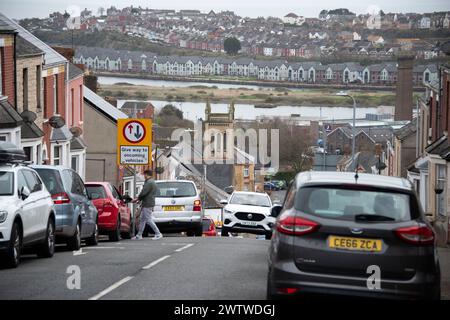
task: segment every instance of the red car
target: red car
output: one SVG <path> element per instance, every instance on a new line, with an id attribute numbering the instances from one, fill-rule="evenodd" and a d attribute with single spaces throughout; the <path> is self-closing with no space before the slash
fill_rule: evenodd
<path id="1" fill-rule="evenodd" d="M 204 217 L 203 220 L 203 236 L 217 236 L 217 233 L 214 221 L 210 218 L 208 217 Z"/>
<path id="2" fill-rule="evenodd" d="M 100 234 L 107 234 L 110 241 L 119 241 L 121 236 L 126 239 L 130 239 L 133 234 L 134 225 L 131 210 L 127 205 L 130 199 L 124 199 L 115 187 L 107 182 L 89 182 L 85 184 L 89 196 L 92 202 L 98 210 L 98 226 Z"/>

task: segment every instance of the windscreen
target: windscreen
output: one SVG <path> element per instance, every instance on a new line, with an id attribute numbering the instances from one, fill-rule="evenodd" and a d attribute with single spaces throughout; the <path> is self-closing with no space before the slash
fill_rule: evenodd
<path id="1" fill-rule="evenodd" d="M 60 193 L 65 192 L 61 179 L 59 172 L 60 171 L 49 169 L 34 169 L 36 170 L 43 181 L 47 189 L 51 195 L 54 195 Z"/>
<path id="2" fill-rule="evenodd" d="M 234 204 L 245 205 L 255 206 L 270 207 L 270 202 L 268 197 L 264 194 L 250 194 L 240 193 L 236 193 L 231 197 L 230 202 L 230 204 Z"/>
<path id="3" fill-rule="evenodd" d="M 175 197 L 193 197 L 197 195 L 197 193 L 193 183 L 187 182 L 160 182 L 156 184 L 157 188 L 156 197 L 166 198 Z"/>
<path id="4" fill-rule="evenodd" d="M 101 185 L 86 185 L 87 192 L 89 196 L 92 200 L 108 198 L 105 190 L 103 186 Z"/>
<path id="5" fill-rule="evenodd" d="M 14 188 L 14 184 L 13 173 L 11 172 L 0 172 L 0 196 L 13 195 Z"/>
<path id="6" fill-rule="evenodd" d="M 295 202 L 295 208 L 300 211 L 305 213 L 322 217 L 343 220 L 393 221 L 408 221 L 414 218 L 410 209 L 410 203 L 411 199 L 409 194 L 398 193 L 386 190 L 361 190 L 349 188 L 329 187 L 305 187 L 299 189 L 296 195 Z"/>

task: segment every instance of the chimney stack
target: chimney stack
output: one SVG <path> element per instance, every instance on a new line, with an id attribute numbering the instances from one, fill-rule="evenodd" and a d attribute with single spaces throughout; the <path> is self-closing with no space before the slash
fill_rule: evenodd
<path id="1" fill-rule="evenodd" d="M 413 114 L 413 73 L 414 61 L 415 57 L 413 54 L 405 52 L 400 52 L 397 56 L 398 65 L 397 68 L 396 100 L 395 109 L 395 121 L 401 121 L 412 120 Z"/>

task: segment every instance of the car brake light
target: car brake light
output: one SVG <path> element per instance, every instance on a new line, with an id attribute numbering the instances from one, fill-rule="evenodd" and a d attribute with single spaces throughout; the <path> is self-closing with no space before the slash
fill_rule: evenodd
<path id="1" fill-rule="evenodd" d="M 201 201 L 199 200 L 195 200 L 194 202 L 193 211 L 197 211 L 197 212 L 201 211 Z"/>
<path id="2" fill-rule="evenodd" d="M 109 200 L 104 200 L 103 205 L 103 207 L 112 207 L 113 205 L 113 203 L 108 199 Z"/>
<path id="3" fill-rule="evenodd" d="M 63 192 L 61 193 L 59 193 L 52 195 L 52 199 L 54 204 L 56 205 L 61 204 L 66 204 L 72 202 L 67 194 L 68 193 Z"/>
<path id="4" fill-rule="evenodd" d="M 303 235 L 314 232 L 318 229 L 320 225 L 313 221 L 298 217 L 289 215 L 280 217 L 277 223 L 277 231 L 284 234 L 295 235 Z"/>
<path id="5" fill-rule="evenodd" d="M 289 288 L 278 288 L 277 291 L 282 294 L 294 294 L 298 292 L 300 290 L 297 288 L 291 288 L 287 287 Z"/>
<path id="6" fill-rule="evenodd" d="M 395 230 L 396 235 L 403 240 L 411 244 L 422 245 L 433 244 L 435 239 L 435 235 L 433 230 L 427 226 L 423 225 L 421 226 L 415 226 L 400 228 Z"/>

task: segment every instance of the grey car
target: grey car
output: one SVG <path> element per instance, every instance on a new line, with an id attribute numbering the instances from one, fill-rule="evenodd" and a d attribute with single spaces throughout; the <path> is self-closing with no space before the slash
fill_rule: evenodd
<path id="1" fill-rule="evenodd" d="M 74 170 L 61 166 L 36 165 L 31 167 L 37 171 L 46 186 L 52 197 L 56 214 L 56 220 L 55 233 L 57 242 L 66 242 L 70 250 L 78 250 L 81 246 L 81 240 L 85 239 L 87 245 L 97 245 L 98 241 L 98 213 L 96 208 L 90 200 L 83 181 L 79 175 Z"/>
<path id="2" fill-rule="evenodd" d="M 334 295 L 402 299 L 440 299 L 440 270 L 434 231 L 425 217 L 411 183 L 404 179 L 367 174 L 318 172 L 299 173 L 288 190 L 283 206 L 272 209 L 272 215 L 278 216 L 269 252 L 269 268 L 267 286 L 268 299 L 292 296 L 298 296 L 304 293 L 313 294 L 330 294 Z"/>

